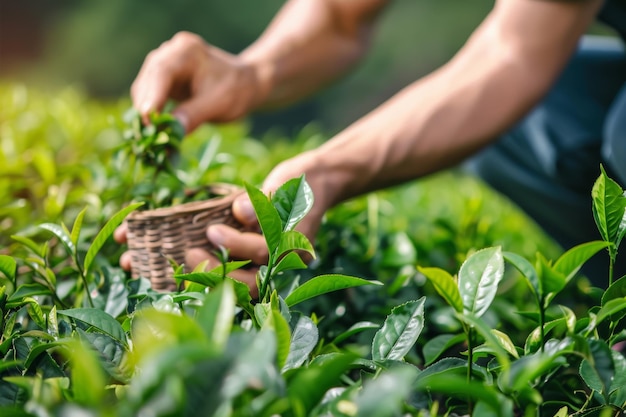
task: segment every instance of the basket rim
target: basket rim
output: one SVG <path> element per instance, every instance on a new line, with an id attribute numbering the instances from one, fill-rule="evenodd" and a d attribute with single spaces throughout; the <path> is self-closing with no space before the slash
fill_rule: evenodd
<path id="1" fill-rule="evenodd" d="M 218 195 L 209 199 L 184 203 L 172 206 L 142 211 L 135 211 L 129 214 L 127 221 L 137 221 L 144 220 L 148 218 L 159 218 L 182 214 L 188 214 L 213 208 L 225 204 L 231 203 L 240 195 L 244 193 L 244 189 L 238 185 L 225 183 L 212 183 L 206 186 L 213 193 Z"/>

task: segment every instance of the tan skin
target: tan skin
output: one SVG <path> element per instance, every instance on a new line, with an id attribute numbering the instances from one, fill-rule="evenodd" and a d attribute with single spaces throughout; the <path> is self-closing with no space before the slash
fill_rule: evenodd
<path id="1" fill-rule="evenodd" d="M 387 101 L 318 148 L 285 161 L 273 169 L 263 184 L 263 191 L 270 192 L 289 179 L 305 174 L 315 196 L 313 211 L 298 225 L 300 230 L 313 240 L 325 211 L 346 199 L 423 176 L 454 165 L 491 142 L 515 123 L 545 95 L 575 49 L 579 39 L 594 18 L 602 1 L 497 0 L 492 10 L 459 51 L 448 63 L 427 76 L 409 85 Z M 381 0 L 291 0 L 282 9 L 259 40 L 239 55 L 232 55 L 206 44 L 195 35 L 179 34 L 148 56 L 131 89 L 134 105 L 144 113 L 161 108 L 169 97 L 181 100 L 176 114 L 190 131 L 206 120 L 215 122 L 233 120 L 257 109 L 287 104 L 314 92 L 349 70 L 365 52 L 375 19 L 388 2 Z M 242 233 L 222 225 L 210 227 L 207 233 L 212 242 L 228 247 L 233 258 L 249 259 L 258 264 L 266 260 L 263 237 L 254 233 Z M 234 213 L 242 223 L 253 225 L 256 219 L 245 196 L 234 203 Z M 205 260 L 216 262 L 206 251 L 194 250 L 187 253 L 187 263 L 192 267 Z M 246 282 L 256 295 L 254 271 L 240 271 L 232 277 Z M 125 242 L 125 230 L 122 226 L 115 235 L 119 242 Z M 126 254 L 119 263 L 129 269 L 129 260 Z"/>

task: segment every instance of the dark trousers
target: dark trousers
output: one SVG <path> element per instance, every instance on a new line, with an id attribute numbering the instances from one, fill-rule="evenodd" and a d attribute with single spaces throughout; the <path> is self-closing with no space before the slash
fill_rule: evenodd
<path id="1" fill-rule="evenodd" d="M 592 214 L 591 189 L 600 172 L 600 163 L 604 166 L 609 176 L 626 188 L 626 56 L 622 43 L 616 39 L 586 37 L 582 41 L 579 49 L 544 100 L 517 125 L 497 142 L 468 161 L 468 167 L 498 191 L 507 196 L 528 214 L 566 250 L 578 244 L 600 239 Z M 607 287 L 608 255 L 604 251 L 586 264 L 584 272 L 596 286 Z M 626 242 L 619 253 L 615 280 L 626 273 Z"/>

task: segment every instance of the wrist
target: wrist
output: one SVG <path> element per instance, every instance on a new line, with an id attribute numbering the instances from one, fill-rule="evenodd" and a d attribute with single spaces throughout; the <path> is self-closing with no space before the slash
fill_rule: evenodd
<path id="1" fill-rule="evenodd" d="M 249 104 L 249 111 L 254 111 L 265 107 L 268 100 L 271 95 L 274 88 L 275 71 L 273 63 L 250 56 L 243 51 L 238 57 L 250 76 L 251 82 L 253 86 L 252 91 L 252 97 Z"/>

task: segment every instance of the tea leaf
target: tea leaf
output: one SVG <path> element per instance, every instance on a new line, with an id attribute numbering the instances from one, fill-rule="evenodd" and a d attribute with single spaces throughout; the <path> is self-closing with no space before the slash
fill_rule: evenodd
<path id="1" fill-rule="evenodd" d="M 410 365 L 406 365 L 391 369 L 381 374 L 378 378 L 365 382 L 362 390 L 354 401 L 357 414 L 354 415 L 368 417 L 390 417 L 401 415 L 402 406 L 413 390 L 412 386 L 419 371 L 418 369 Z"/>
<path id="2" fill-rule="evenodd" d="M 15 281 L 15 275 L 17 270 L 17 266 L 16 261 L 12 257 L 5 255 L 0 255 L 0 271 L 5 277 L 11 281 Z"/>
<path id="3" fill-rule="evenodd" d="M 602 305 L 604 305 L 608 302 L 614 299 L 626 297 L 626 276 L 616 281 L 611 285 L 607 289 L 604 293 L 602 297 Z"/>
<path id="4" fill-rule="evenodd" d="M 458 283 L 461 297 L 463 301 L 463 308 L 464 312 L 473 314 L 479 317 L 488 309 L 495 296 L 499 283 L 503 277 L 504 265 L 501 249 L 497 247 L 479 250 L 470 256 L 462 265 L 459 271 Z"/>
<path id="5" fill-rule="evenodd" d="M 372 281 L 350 276 L 338 274 L 327 274 L 318 276 L 311 279 L 303 284 L 286 297 L 285 301 L 290 308 L 299 303 L 322 294 L 343 289 L 367 285 L 384 285 L 378 281 Z"/>
<path id="6" fill-rule="evenodd" d="M 277 342 L 276 355 L 277 366 L 279 369 L 284 367 L 288 359 L 289 353 L 290 355 L 291 338 L 289 325 L 278 309 L 272 308 L 271 313 L 271 319 L 265 321 L 264 328 L 268 328 L 268 323 L 271 323 L 271 326 L 274 330 Z"/>
<path id="7" fill-rule="evenodd" d="M 143 203 L 134 203 L 122 209 L 112 216 L 95 237 L 85 256 L 83 270 L 86 275 L 91 267 L 93 261 L 100 250 L 104 245 L 107 239 L 112 235 L 115 230 L 122 222 L 127 215 L 139 207 L 143 205 Z"/>
<path id="8" fill-rule="evenodd" d="M 582 361 L 579 370 L 581 376 L 587 385 L 592 389 L 600 393 L 606 405 L 607 403 L 609 392 L 615 372 L 611 350 L 604 341 L 595 339 L 588 339 L 591 357 Z"/>
<path id="9" fill-rule="evenodd" d="M 206 298 L 204 304 L 198 312 L 198 321 L 208 337 L 220 350 L 224 348 L 231 330 L 235 313 L 235 295 L 232 282 L 224 279 L 223 283 L 210 292 Z"/>
<path id="10" fill-rule="evenodd" d="M 626 405 L 626 357 L 621 353 L 615 350 L 611 350 L 612 357 L 615 370 L 613 380 L 610 389 L 609 403 L 622 408 Z"/>
<path id="11" fill-rule="evenodd" d="M 361 332 L 369 330 L 379 329 L 380 325 L 372 322 L 365 321 L 361 322 L 358 322 L 354 324 L 347 330 L 337 336 L 333 339 L 332 344 L 336 345 L 350 337 Z"/>
<path id="12" fill-rule="evenodd" d="M 280 260 L 274 268 L 273 273 L 276 274 L 289 270 L 300 269 L 306 269 L 307 266 L 299 255 L 295 252 L 291 252 L 284 256 Z"/>
<path id="13" fill-rule="evenodd" d="M 560 256 L 554 265 L 554 270 L 564 275 L 566 283 L 570 281 L 583 265 L 586 262 L 594 255 L 604 248 L 608 246 L 609 242 L 599 241 L 593 241 L 578 245 L 570 249 Z"/>
<path id="14" fill-rule="evenodd" d="M 294 329 L 291 336 L 291 343 L 289 347 L 289 353 L 281 372 L 282 372 L 299 367 L 306 362 L 310 354 L 316 346 L 319 339 L 319 334 L 317 326 L 315 324 L 309 317 L 301 316 Z"/>
<path id="15" fill-rule="evenodd" d="M 604 304 L 598 312 L 596 318 L 596 326 L 602 322 L 607 318 L 622 312 L 622 311 L 626 310 L 626 297 L 611 300 Z M 622 318 L 623 313 L 618 315 Z"/>
<path id="16" fill-rule="evenodd" d="M 284 254 L 289 251 L 298 250 L 303 251 L 309 254 L 315 259 L 315 253 L 314 249 L 312 245 L 306 236 L 299 232 L 294 230 L 289 231 L 281 233 L 280 243 L 276 252 L 276 256 L 280 256 Z"/>
<path id="17" fill-rule="evenodd" d="M 253 206 L 261 229 L 265 238 L 270 255 L 274 254 L 280 243 L 282 228 L 282 221 L 276 209 L 265 194 L 257 188 L 246 183 L 245 185 L 248 195 Z"/>
<path id="18" fill-rule="evenodd" d="M 535 269 L 530 262 L 520 255 L 510 252 L 503 252 L 503 258 L 517 269 L 527 281 L 537 300 L 539 301 L 543 295 L 543 289 L 539 278 Z"/>
<path id="19" fill-rule="evenodd" d="M 412 349 L 424 326 L 424 307 L 425 297 L 415 301 L 410 301 L 394 308 L 386 319 L 382 327 L 375 335 L 372 345 L 372 359 L 378 361 L 391 359 L 396 360 L 402 360 Z"/>
<path id="20" fill-rule="evenodd" d="M 445 351 L 458 344 L 463 342 L 466 339 L 464 334 L 453 335 L 447 334 L 441 334 L 443 335 L 438 335 L 428 340 L 423 346 L 422 353 L 424 357 L 425 365 L 428 366 L 438 359 Z"/>
<path id="21" fill-rule="evenodd" d="M 106 381 L 100 364 L 94 352 L 90 349 L 75 339 L 74 341 L 68 343 L 72 353 L 67 356 L 71 363 L 71 388 L 73 395 L 73 401 L 86 406 L 96 406 L 100 404 L 105 394 L 105 387 Z"/>
<path id="22" fill-rule="evenodd" d="M 127 344 L 127 339 L 126 334 L 119 323 L 113 317 L 101 310 L 93 308 L 74 308 L 76 309 L 60 310 L 57 313 L 73 318 L 94 327 L 97 330 L 109 335 L 114 339 L 126 346 Z"/>
<path id="23" fill-rule="evenodd" d="M 86 213 L 87 208 L 85 207 L 84 209 L 80 211 L 75 220 L 72 229 L 70 237 L 71 237 L 71 240 L 75 246 L 77 246 L 84 217 Z"/>
<path id="24" fill-rule="evenodd" d="M 291 231 L 298 223 L 310 210 L 313 205 L 314 200 L 312 191 L 305 179 L 304 174 L 301 177 L 292 179 L 288 181 L 276 190 L 271 200 L 281 220 L 283 231 Z"/>
<path id="25" fill-rule="evenodd" d="M 39 225 L 40 228 L 47 230 L 56 236 L 64 246 L 71 257 L 76 257 L 76 248 L 71 238 L 64 228 L 56 224 L 50 223 L 44 223 Z"/>
<path id="26" fill-rule="evenodd" d="M 308 368 L 304 367 L 291 370 L 295 373 L 289 377 L 287 391 L 292 409 L 299 410 L 305 415 L 309 415 L 309 411 L 319 403 L 330 388 L 338 385 L 341 377 L 350 366 L 355 358 L 353 354 L 343 353 L 332 357 L 317 366 Z"/>
<path id="27" fill-rule="evenodd" d="M 614 244 L 617 249 L 626 229 L 626 225 L 624 222 L 624 217 L 626 206 L 626 199 L 623 194 L 623 190 L 615 181 L 608 177 L 603 167 L 601 165 L 601 174 L 596 181 L 592 189 L 593 209 L 593 215 L 603 240 Z"/>
<path id="28" fill-rule="evenodd" d="M 11 238 L 21 244 L 25 247 L 29 249 L 35 254 L 41 258 L 45 257 L 46 247 L 42 247 L 31 239 L 27 237 L 18 235 L 12 235 Z"/>
<path id="29" fill-rule="evenodd" d="M 446 271 L 442 269 L 433 267 L 427 268 L 418 267 L 418 270 L 430 280 L 436 290 L 446 301 L 446 302 L 458 312 L 463 311 L 463 304 L 457 283 L 453 277 Z"/>

